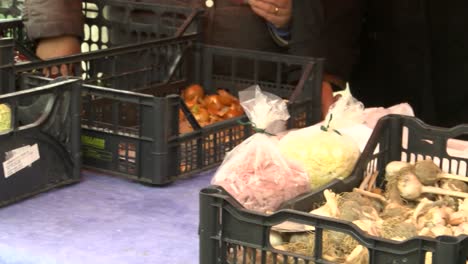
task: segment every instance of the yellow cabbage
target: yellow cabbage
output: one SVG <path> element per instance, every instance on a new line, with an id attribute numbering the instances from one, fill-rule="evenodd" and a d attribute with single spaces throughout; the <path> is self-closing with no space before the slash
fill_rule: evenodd
<path id="1" fill-rule="evenodd" d="M 350 175 L 360 155 L 360 150 L 358 144 L 349 136 L 343 135 L 331 130 L 327 131 L 316 131 L 310 134 L 311 130 L 298 130 L 289 133 L 281 139 L 279 147 L 283 155 L 288 159 L 298 162 L 308 172 L 312 189 L 320 187 L 330 182 L 334 179 L 344 179 Z"/>

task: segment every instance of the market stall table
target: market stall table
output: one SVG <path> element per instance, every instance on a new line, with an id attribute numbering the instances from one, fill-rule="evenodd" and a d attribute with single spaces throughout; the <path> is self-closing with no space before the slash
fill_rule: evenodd
<path id="1" fill-rule="evenodd" d="M 119 264 L 160 263 L 183 264 L 198 263 L 198 225 L 199 213 L 198 196 L 199 190 L 209 184 L 213 171 L 209 171 L 188 179 L 180 180 L 163 188 L 146 186 L 126 180 L 85 171 L 83 182 L 68 187 L 54 190 L 13 205 L 0 209 L 0 263 L 30 264 L 107 263 Z"/>

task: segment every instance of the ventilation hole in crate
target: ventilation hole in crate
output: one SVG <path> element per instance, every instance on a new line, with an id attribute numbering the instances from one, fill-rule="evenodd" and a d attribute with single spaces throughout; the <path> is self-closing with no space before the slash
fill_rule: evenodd
<path id="1" fill-rule="evenodd" d="M 441 169 L 446 172 L 448 172 L 452 171 L 451 160 L 447 159 L 448 158 L 443 158 L 440 163 L 441 164 L 438 164 Z"/>
<path id="2" fill-rule="evenodd" d="M 102 8 L 102 16 L 105 20 L 118 22 L 123 23 L 129 23 L 126 12 L 127 11 L 125 7 L 114 6 L 110 6 L 106 5 Z"/>
<path id="3" fill-rule="evenodd" d="M 429 139 L 422 139 L 420 140 L 426 144 L 428 144 L 433 145 L 434 143 L 434 141 Z"/>
<path id="4" fill-rule="evenodd" d="M 93 3 L 83 2 L 83 9 L 85 13 L 85 17 L 94 19 L 95 18 L 98 16 L 99 10 L 98 6 L 97 5 Z"/>
<path id="5" fill-rule="evenodd" d="M 197 169 L 197 163 L 199 156 L 198 158 L 197 151 L 197 140 L 188 140 L 180 143 L 180 154 L 179 158 L 180 162 L 179 169 L 181 174 L 186 173 L 187 173 L 196 169 Z"/>
<path id="6" fill-rule="evenodd" d="M 464 161 L 460 160 L 460 161 L 453 159 L 452 160 L 448 160 L 444 163 L 443 163 L 441 169 L 445 172 L 464 176 L 468 176 L 467 173 L 467 163 Z"/>
<path id="7" fill-rule="evenodd" d="M 457 138 L 451 138 L 447 140 L 447 152 L 450 156 L 455 157 L 462 157 L 467 158 L 466 155 L 468 151 L 468 138 L 467 140 L 468 135 L 464 135 Z"/>
<path id="8" fill-rule="evenodd" d="M 402 148 L 406 150 L 408 149 L 408 143 L 409 131 L 408 127 L 404 126 L 403 125 L 402 134 Z"/>
<path id="9" fill-rule="evenodd" d="M 81 64 L 82 72 L 83 70 L 82 77 L 85 81 L 86 80 L 90 78 L 89 73 L 90 65 L 89 61 L 82 61 Z"/>
<path id="10" fill-rule="evenodd" d="M 459 162 L 458 171 L 457 170 L 456 174 L 461 175 L 467 176 L 468 178 L 468 166 L 467 162 L 463 161 L 461 161 Z"/>
<path id="11" fill-rule="evenodd" d="M 132 174 L 136 174 L 136 147 L 134 143 L 122 142 L 120 142 L 118 146 L 118 159 L 119 161 L 118 166 L 118 170 L 125 173 Z"/>
<path id="12" fill-rule="evenodd" d="M 96 44 L 91 44 L 90 51 L 94 51 L 99 50 L 99 46 Z"/>
<path id="13" fill-rule="evenodd" d="M 0 104 L 0 134 L 10 129 L 11 127 L 12 118 L 11 117 L 11 108 L 9 104 Z"/>
<path id="14" fill-rule="evenodd" d="M 88 52 L 89 52 L 89 44 L 85 42 L 83 42 L 81 46 L 81 50 L 83 53 Z"/>
<path id="15" fill-rule="evenodd" d="M 424 155 L 420 154 L 417 154 L 416 161 L 420 161 L 425 159 Z"/>
<path id="16" fill-rule="evenodd" d="M 425 262 L 423 263 L 433 263 L 432 256 L 433 258 L 433 253 L 431 252 L 425 252 Z"/>
<path id="17" fill-rule="evenodd" d="M 92 41 L 94 42 L 98 42 L 99 40 L 99 27 L 96 25 L 92 25 L 91 28 L 90 34 L 91 34 L 90 36 Z"/>
<path id="18" fill-rule="evenodd" d="M 409 161 L 409 157 L 407 153 L 403 151 L 401 154 L 401 161 L 409 162 L 407 161 Z"/>
<path id="19" fill-rule="evenodd" d="M 204 150 L 203 150 L 205 154 L 204 166 L 215 163 L 216 161 L 216 154 L 218 153 L 217 148 L 222 147 L 223 141 L 219 139 L 223 139 L 223 133 L 222 132 L 218 133 L 212 134 L 206 137 L 205 136 L 203 147 L 204 145 Z"/>
<path id="20" fill-rule="evenodd" d="M 109 39 L 109 32 L 107 27 L 106 26 L 102 26 L 101 29 L 101 42 L 104 43 L 108 43 Z"/>
<path id="21" fill-rule="evenodd" d="M 88 41 L 90 40 L 91 32 L 90 34 L 90 29 L 89 25 L 85 24 L 84 27 L 84 38 L 83 40 L 87 42 Z"/>

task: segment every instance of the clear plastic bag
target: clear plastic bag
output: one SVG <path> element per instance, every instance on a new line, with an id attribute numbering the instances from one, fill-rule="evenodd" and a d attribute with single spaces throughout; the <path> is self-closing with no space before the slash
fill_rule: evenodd
<path id="1" fill-rule="evenodd" d="M 212 184 L 221 186 L 228 192 L 241 204 L 248 209 L 260 212 L 268 212 L 277 210 L 282 203 L 310 190 L 309 178 L 306 172 L 296 163 L 287 161 L 281 154 L 278 148 L 278 138 L 276 134 L 284 131 L 286 122 L 289 117 L 286 104 L 282 99 L 270 93 L 262 92 L 257 85 L 239 93 L 241 104 L 253 125 L 260 132 L 251 136 L 227 154 L 223 162 L 212 179 Z"/>

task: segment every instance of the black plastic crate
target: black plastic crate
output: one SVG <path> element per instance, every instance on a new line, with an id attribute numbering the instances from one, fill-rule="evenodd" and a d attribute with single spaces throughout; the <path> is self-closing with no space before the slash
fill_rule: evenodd
<path id="1" fill-rule="evenodd" d="M 94 51 L 122 45 L 135 43 L 150 40 L 181 36 L 187 34 L 197 33 L 201 31 L 201 16 L 204 10 L 185 6 L 163 4 L 166 2 L 161 1 L 161 4 L 151 3 L 152 4 L 131 1 L 113 0 L 83 0 L 83 12 L 85 17 L 84 34 L 84 38 L 82 42 L 82 52 Z M 25 56 L 24 60 L 36 61 L 38 60 L 34 53 L 34 46 L 32 42 L 28 40 L 21 18 L 14 18 L 10 19 L 0 20 L 0 37 L 10 37 L 15 39 L 17 48 L 20 53 Z M 19 9 L 13 5 L 5 11 L 5 14 L 12 13 L 7 10 L 14 10 Z M 10 0 L 16 2 L 16 0 Z"/>
<path id="2" fill-rule="evenodd" d="M 153 40 L 135 44 L 123 45 L 102 50 L 88 52 L 50 60 L 15 64 L 12 51 L 15 46 L 12 39 L 0 39 L 0 69 L 0 74 L 3 76 L 1 81 L 10 83 L 15 82 L 16 76 L 26 73 L 41 75 L 44 69 L 49 70 L 54 66 L 63 64 L 74 65 L 75 75 L 82 77 L 84 83 L 89 84 L 116 89 L 127 90 L 142 90 L 167 81 L 173 70 L 184 49 L 198 40 L 198 34 L 195 33 L 184 36 L 158 40 Z M 0 92 L 13 92 L 2 90 L 0 87 Z M 13 88 L 16 86 L 8 86 Z"/>
<path id="3" fill-rule="evenodd" d="M 468 159 L 450 156 L 447 152 L 447 141 L 468 135 L 468 125 L 463 125 L 450 129 L 439 128 L 428 126 L 416 118 L 396 115 L 389 115 L 379 121 L 351 176 L 343 181 L 336 180 L 317 191 L 300 196 L 283 204 L 282 209 L 271 215 L 260 214 L 245 209 L 231 196 L 220 187 L 213 186 L 203 189 L 200 194 L 200 263 L 250 263 L 331 263 L 323 259 L 323 234 L 327 229 L 348 234 L 368 249 L 370 264 L 390 263 L 444 263 L 465 264 L 468 259 L 468 236 L 450 237 L 444 236 L 436 238 L 418 237 L 401 242 L 397 242 L 369 236 L 348 222 L 311 215 L 307 213 L 324 203 L 323 190 L 330 189 L 337 193 L 352 191 L 353 187 L 358 187 L 366 173 L 380 172 L 377 181 L 379 185 L 383 184 L 383 173 L 387 163 L 394 160 L 413 161 L 429 157 L 435 160 L 439 160 L 456 170 L 461 166 L 468 166 Z M 271 227 L 287 221 L 315 227 L 314 253 L 307 256 L 285 252 L 272 247 L 269 240 Z M 232 252 L 248 252 L 233 262 L 233 255 L 240 255 Z M 425 260 L 427 252 L 432 254 L 432 262 Z M 282 260 L 277 262 L 269 262 L 272 256 Z M 407 141 L 402 140 L 404 135 Z"/>
<path id="4" fill-rule="evenodd" d="M 128 44 L 150 40 L 172 37 L 177 37 L 187 34 L 199 33 L 201 30 L 201 22 L 200 17 L 204 10 L 187 6 L 166 4 L 166 2 L 162 0 L 158 2 L 146 3 L 135 1 L 109 0 L 83 0 L 83 9 L 85 16 L 85 35 L 84 42 L 82 46 L 83 51 L 102 49 L 118 45 Z"/>
<path id="5" fill-rule="evenodd" d="M 0 19 L 5 19 L 16 18 L 21 16 L 24 3 L 24 0 L 2 0 L 0 4 Z"/>
<path id="6" fill-rule="evenodd" d="M 155 85 L 144 83 L 152 78 L 147 75 L 155 72 L 154 66 L 159 67 L 161 63 L 149 64 L 144 71 L 127 71 L 124 79 L 121 75 L 111 76 L 106 81 L 112 83 L 129 84 L 145 95 L 130 93 L 111 93 L 96 97 L 83 99 L 83 150 L 84 164 L 89 167 L 107 172 L 123 175 L 125 177 L 150 184 L 161 185 L 218 165 L 223 159 L 226 153 L 252 134 L 251 128 L 240 125 L 237 120 L 246 120 L 245 116 L 200 128 L 193 118 L 194 132 L 179 134 L 179 110 L 185 108 L 179 95 L 182 89 L 193 83 L 201 84 L 208 93 L 213 93 L 218 88 L 224 88 L 235 94 L 251 85 L 258 84 L 265 90 L 286 98 L 293 98 L 289 106 L 291 116 L 289 127 L 304 127 L 320 121 L 321 114 L 320 107 L 322 60 L 260 52 L 191 44 L 181 53 L 174 51 L 168 60 L 177 62 L 171 65 L 168 76 L 162 83 Z M 289 84 L 287 70 L 294 66 L 302 74 L 298 84 Z M 270 79 L 259 79 L 263 74 L 259 65 L 269 70 L 274 69 L 277 74 Z M 221 70 L 215 68 L 214 63 L 219 59 L 224 60 L 229 67 Z M 151 59 L 151 51 L 143 48 L 141 57 Z M 251 72 L 240 71 L 240 69 L 251 68 Z"/>
<path id="7" fill-rule="evenodd" d="M 0 171 L 0 207 L 48 190 L 80 181 L 81 158 L 80 143 L 80 102 L 81 84 L 79 80 L 68 80 L 40 86 L 34 81 L 23 79 L 22 84 L 24 91 L 0 95 L 0 103 L 2 107 L 2 113 L 10 122 L 8 128 L 4 126 L 0 132 L 0 149 L 3 167 Z M 31 157 L 34 162 L 15 167 L 24 162 L 18 156 L 23 156 Z M 26 153 L 18 148 L 25 147 Z M 14 150 L 16 156 L 11 156 Z M 4 164 L 9 164 L 7 170 Z M 15 168 L 22 169 L 15 172 Z M 6 105 L 8 110 L 4 110 Z"/>
<path id="8" fill-rule="evenodd" d="M 291 97 L 295 103 L 290 109 L 291 113 L 290 127 L 303 127 L 320 121 L 320 109 L 322 60 L 243 50 L 197 45 L 198 33 L 184 36 L 110 48 L 42 62 L 0 66 L 0 73 L 9 71 L 10 78 L 24 72 L 40 72 L 42 68 L 63 64 L 83 64 L 85 69 L 82 75 L 86 84 L 128 91 L 137 91 L 154 96 L 154 109 L 162 109 L 150 114 L 143 113 L 147 108 L 135 101 L 128 102 L 121 93 L 114 98 L 86 98 L 83 105 L 84 112 L 83 123 L 85 127 L 83 141 L 84 165 L 110 172 L 122 174 L 126 177 L 153 184 L 165 184 L 178 178 L 190 175 L 217 165 L 221 162 L 226 152 L 237 145 L 251 133 L 250 128 L 240 126 L 234 120 L 199 129 L 195 132 L 180 136 L 177 129 L 178 112 L 181 106 L 179 97 L 172 98 L 164 96 L 178 93 L 192 82 L 202 84 L 209 92 L 214 92 L 216 88 L 225 88 L 235 94 L 253 84 L 259 84 L 262 88 L 285 98 Z M 290 70 L 302 73 L 297 85 L 288 79 Z M 146 132 L 146 119 L 157 125 Z M 96 142 L 101 142 L 99 146 L 92 145 Z M 103 151 L 102 142 L 106 143 Z"/>
<path id="9" fill-rule="evenodd" d="M 14 48 L 10 51 L 13 55 L 15 59 L 11 62 L 32 61 L 36 61 L 38 60 L 34 52 L 34 44 L 32 41 L 28 40 L 26 32 L 24 29 L 24 26 L 20 18 L 13 18 L 11 19 L 0 19 L 0 39 L 5 38 L 10 38 L 14 40 L 15 44 Z M 0 56 L 11 56 L 2 51 L 1 52 Z M 7 63 L 2 61 L 0 65 L 4 65 Z"/>
<path id="10" fill-rule="evenodd" d="M 423 264 L 427 263 L 438 264 L 465 264 L 468 257 L 468 236 L 452 237 L 443 236 L 436 239 L 430 239 L 419 237 L 402 242 L 395 242 L 369 236 L 355 226 L 343 221 L 308 214 L 300 211 L 288 209 L 280 210 L 270 215 L 261 214 L 244 209 L 236 200 L 220 187 L 213 186 L 202 189 L 200 193 L 199 246 L 200 250 L 199 263 L 210 264 L 271 264 L 296 263 L 301 264 L 324 263 L 336 263 L 324 259 L 323 235 L 327 232 L 340 232 L 350 236 L 368 249 L 370 264 L 399 263 Z M 279 249 L 271 245 L 270 235 L 272 227 L 286 222 L 292 222 L 315 227 L 314 250 L 305 255 Z M 430 256 L 433 261 L 426 261 L 426 255 Z"/>

